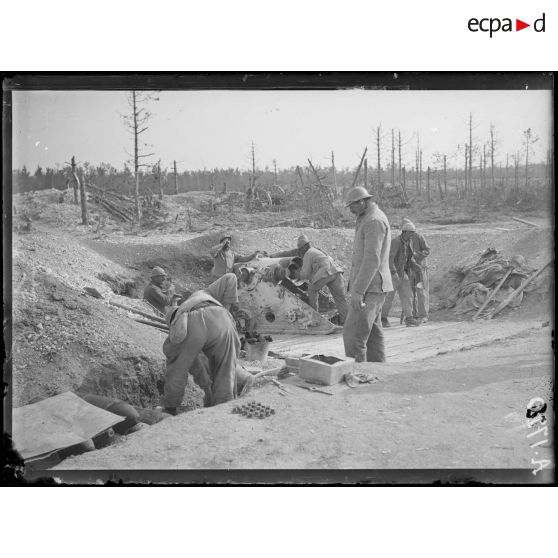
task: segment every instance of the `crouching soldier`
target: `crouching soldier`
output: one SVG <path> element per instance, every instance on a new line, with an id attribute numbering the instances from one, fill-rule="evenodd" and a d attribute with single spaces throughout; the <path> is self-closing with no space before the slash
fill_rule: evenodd
<path id="1" fill-rule="evenodd" d="M 344 325 L 348 310 L 348 306 L 345 291 L 342 268 L 336 265 L 332 258 L 320 250 L 310 245 L 310 242 L 305 235 L 301 235 L 298 240 L 298 251 L 299 255 L 302 259 L 302 265 L 299 270 L 294 270 L 294 275 L 296 279 L 308 280 L 308 302 L 311 307 L 316 310 L 318 309 L 318 294 L 321 289 L 327 286 L 335 302 L 336 307 L 339 314 L 340 325 Z"/>
<path id="2" fill-rule="evenodd" d="M 188 372 L 192 372 L 194 380 L 205 371 L 202 362 L 196 362 L 201 352 L 207 359 L 209 385 L 201 386 L 205 393 L 205 405 L 211 406 L 229 401 L 235 397 L 235 384 L 237 360 L 240 348 L 240 341 L 232 316 L 218 301 L 204 291 L 197 291 L 177 308 L 168 311 L 167 320 L 170 329 L 169 334 L 163 345 L 163 351 L 167 360 L 167 368 L 165 378 L 163 405 L 164 409 L 171 414 L 176 414 L 177 407 L 182 403 L 188 379 Z"/>
<path id="3" fill-rule="evenodd" d="M 227 273 L 204 290 L 194 292 L 176 308 L 170 309 L 167 313 L 167 319 L 170 329 L 169 335 L 164 343 L 163 348 L 167 361 L 163 402 L 163 407 L 171 414 L 176 414 L 176 410 L 182 401 L 188 379 L 188 373 L 192 374 L 195 382 L 204 392 L 204 406 L 211 406 L 226 402 L 236 397 L 239 392 L 247 392 L 253 382 L 253 377 L 237 364 L 240 347 L 240 341 L 233 318 L 226 308 L 237 301 L 236 275 Z"/>

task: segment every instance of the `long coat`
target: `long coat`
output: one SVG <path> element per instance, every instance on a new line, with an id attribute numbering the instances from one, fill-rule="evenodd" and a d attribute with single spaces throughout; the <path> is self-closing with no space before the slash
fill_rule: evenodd
<path id="1" fill-rule="evenodd" d="M 367 292 L 380 293 L 385 293 L 393 290 L 391 275 L 389 267 L 389 256 L 391 240 L 390 226 L 386 215 L 379 208 L 376 203 L 372 203 L 364 215 L 358 217 L 356 224 L 351 272 L 349 282 L 349 291 L 352 297 L 362 298 Z"/>

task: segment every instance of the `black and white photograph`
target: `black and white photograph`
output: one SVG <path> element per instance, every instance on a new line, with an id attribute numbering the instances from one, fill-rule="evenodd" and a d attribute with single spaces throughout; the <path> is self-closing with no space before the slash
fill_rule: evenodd
<path id="1" fill-rule="evenodd" d="M 553 432 L 554 227 L 553 79 L 544 73 L 363 74 L 191 74 L 174 82 L 170 76 L 15 76 L 4 81 L 4 109 L 11 126 L 11 142 L 4 144 L 4 165 L 11 164 L 10 184 L 3 191 L 11 253 L 3 278 L 12 287 L 3 300 L 11 315 L 11 347 L 6 375 L 13 447 L 23 478 L 106 479 L 201 482 L 202 472 L 215 482 L 334 482 L 344 476 L 354 482 L 429 484 L 457 470 L 472 480 L 483 480 L 474 471 L 488 471 L 492 483 L 545 484 L 554 478 Z"/>

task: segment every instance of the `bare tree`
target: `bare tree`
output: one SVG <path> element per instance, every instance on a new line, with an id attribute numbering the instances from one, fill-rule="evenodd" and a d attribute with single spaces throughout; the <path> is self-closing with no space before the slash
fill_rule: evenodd
<path id="1" fill-rule="evenodd" d="M 526 130 L 522 132 L 524 137 L 523 143 L 525 148 L 525 187 L 528 188 L 529 174 L 529 155 L 530 147 L 539 140 L 539 137 L 534 135 L 530 127 Z"/>
<path id="2" fill-rule="evenodd" d="M 392 188 L 394 187 L 395 183 L 395 150 L 394 135 L 394 131 L 392 127 L 391 132 L 391 184 Z"/>
<path id="3" fill-rule="evenodd" d="M 398 134 L 398 181 L 401 185 L 402 179 L 402 148 L 401 150 L 402 146 L 401 131 L 399 129 Z"/>
<path id="4" fill-rule="evenodd" d="M 472 163 L 474 150 L 473 147 L 473 135 L 472 137 L 473 124 L 472 113 L 470 113 L 469 118 L 469 171 L 468 175 L 470 184 L 469 190 L 471 190 L 473 176 L 472 178 Z"/>
<path id="5" fill-rule="evenodd" d="M 337 187 L 336 173 L 335 162 L 334 152 L 332 150 L 331 155 L 331 160 L 332 172 L 334 188 L 334 192 L 336 197 L 338 196 Z"/>
<path id="6" fill-rule="evenodd" d="M 495 127 L 492 123 L 490 126 L 490 141 L 489 146 L 490 150 L 491 170 L 491 178 L 492 188 L 494 191 L 495 185 L 494 162 L 494 158 L 496 146 L 497 143 L 495 137 Z"/>
<path id="7" fill-rule="evenodd" d="M 377 150 L 377 172 L 378 190 L 380 194 L 382 190 L 382 186 L 381 153 L 381 138 L 382 140 L 381 131 L 381 124 L 379 124 L 376 129 L 376 135 L 375 139 Z"/>
<path id="8" fill-rule="evenodd" d="M 125 125 L 131 133 L 133 137 L 134 149 L 131 162 L 133 163 L 135 184 L 134 193 L 135 219 L 139 224 L 141 217 L 141 208 L 139 192 L 140 168 L 149 165 L 139 162 L 143 159 L 152 156 L 154 153 L 141 153 L 141 147 L 146 147 L 144 142 L 140 147 L 140 136 L 146 132 L 149 128 L 148 124 L 152 114 L 147 108 L 149 102 L 158 100 L 154 92 L 138 91 L 132 90 L 128 95 L 129 114 L 122 115 Z"/>
<path id="9" fill-rule="evenodd" d="M 177 172 L 176 160 L 174 160 L 173 162 L 173 166 L 174 184 L 174 193 L 177 194 L 178 194 Z"/>
<path id="10" fill-rule="evenodd" d="M 256 175 L 255 154 L 255 148 L 254 143 L 252 140 L 251 147 L 251 151 L 252 171 L 252 185 L 253 189 L 255 187 Z"/>
<path id="11" fill-rule="evenodd" d="M 85 181 L 82 177 L 82 180 L 79 179 L 76 171 L 76 167 L 75 156 L 72 156 L 71 161 L 71 180 L 74 184 L 74 192 L 76 192 L 79 187 L 81 204 L 82 222 L 83 225 L 88 225 L 87 197 L 85 187 Z"/>

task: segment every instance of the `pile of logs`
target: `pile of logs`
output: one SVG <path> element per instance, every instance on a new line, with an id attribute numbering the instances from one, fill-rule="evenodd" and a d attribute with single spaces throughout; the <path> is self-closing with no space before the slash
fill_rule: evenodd
<path id="1" fill-rule="evenodd" d="M 91 197 L 95 202 L 99 204 L 109 213 L 113 216 L 121 220 L 133 223 L 134 219 L 133 201 L 131 199 L 100 188 L 92 184 L 88 183 L 86 186 Z"/>

